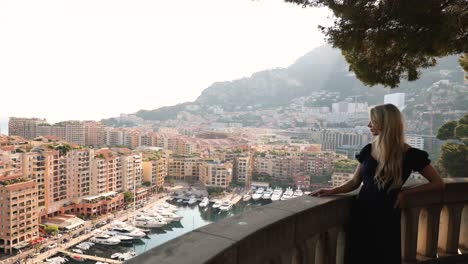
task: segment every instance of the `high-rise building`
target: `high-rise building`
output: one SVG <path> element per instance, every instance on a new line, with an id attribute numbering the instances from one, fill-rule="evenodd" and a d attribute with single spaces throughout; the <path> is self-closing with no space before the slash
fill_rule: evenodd
<path id="1" fill-rule="evenodd" d="M 143 162 L 143 182 L 150 182 L 150 187 L 157 190 L 163 187 L 164 183 L 164 179 L 167 175 L 166 168 L 166 160 L 162 157 L 157 156 L 153 155 L 146 155 Z"/>
<path id="2" fill-rule="evenodd" d="M 234 158 L 234 171 L 233 173 L 238 182 L 246 183 L 246 185 L 249 185 L 251 180 L 253 166 L 252 162 L 252 158 L 249 154 L 249 156 L 239 156 Z"/>
<path id="3" fill-rule="evenodd" d="M 198 180 L 199 176 L 199 165 L 201 161 L 199 157 L 183 156 L 171 156 L 168 163 L 168 169 L 167 176 L 177 179 L 184 180 L 190 179 L 194 180 Z"/>
<path id="4" fill-rule="evenodd" d="M 411 147 L 416 148 L 423 150 L 424 148 L 424 139 L 422 136 L 412 135 L 406 135 L 406 143 L 411 146 Z"/>
<path id="5" fill-rule="evenodd" d="M 37 126 L 41 124 L 45 124 L 47 123 L 46 119 L 32 118 L 23 118 L 11 117 L 10 116 L 8 125 L 9 135 L 12 136 L 20 136 L 26 139 L 32 139 L 36 137 L 37 135 Z"/>
<path id="6" fill-rule="evenodd" d="M 141 186 L 143 178 L 143 170 L 141 154 L 132 154 L 125 156 L 121 156 L 122 173 L 123 191 L 133 190 Z"/>
<path id="7" fill-rule="evenodd" d="M 396 106 L 401 112 L 405 107 L 405 93 L 391 93 L 393 94 L 388 94 L 384 96 L 384 103 L 387 104 L 392 104 Z"/>
<path id="8" fill-rule="evenodd" d="M 112 192 L 121 192 L 123 186 L 122 179 L 122 171 L 121 161 L 120 157 L 113 152 L 108 149 L 101 149 L 95 152 L 95 156 L 92 162 L 91 175 L 92 175 L 91 194 L 96 195 Z"/>
<path id="9" fill-rule="evenodd" d="M 200 175 L 199 179 L 201 183 L 208 187 L 220 187 L 224 188 L 228 187 L 232 179 L 232 164 L 229 162 L 204 161 L 200 165 L 199 171 Z"/>
<path id="10" fill-rule="evenodd" d="M 104 126 L 101 122 L 91 121 L 87 121 L 83 122 L 85 133 L 85 145 L 90 146 L 104 146 L 106 142 L 105 141 L 105 133 Z"/>

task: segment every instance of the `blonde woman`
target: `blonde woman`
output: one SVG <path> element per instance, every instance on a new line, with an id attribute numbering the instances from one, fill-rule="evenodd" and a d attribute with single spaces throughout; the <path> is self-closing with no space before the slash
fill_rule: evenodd
<path id="1" fill-rule="evenodd" d="M 396 264 L 401 263 L 400 214 L 399 207 L 405 196 L 409 194 L 434 190 L 442 190 L 445 186 L 439 175 L 430 164 L 427 152 L 411 147 L 405 143 L 404 134 L 404 128 L 402 116 L 398 108 L 391 104 L 375 106 L 370 112 L 370 121 L 368 126 L 373 137 L 372 143 L 365 146 L 356 157 L 359 163 L 352 179 L 339 187 L 328 189 L 320 189 L 310 195 L 317 196 L 325 196 L 349 192 L 356 189 L 363 183 L 352 210 L 349 248 L 346 259 L 353 264 L 381 263 Z M 420 173 L 430 182 L 420 186 L 403 190 L 401 187 L 414 170 Z"/>

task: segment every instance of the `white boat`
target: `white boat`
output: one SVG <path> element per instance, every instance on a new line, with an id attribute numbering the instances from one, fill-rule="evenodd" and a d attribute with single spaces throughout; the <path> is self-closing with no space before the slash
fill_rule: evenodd
<path id="1" fill-rule="evenodd" d="M 166 211 L 162 210 L 157 212 L 163 217 L 170 220 L 172 222 L 177 221 L 177 222 L 181 220 L 183 217 L 172 212 L 168 211 Z"/>
<path id="2" fill-rule="evenodd" d="M 132 229 L 131 227 L 123 226 L 111 226 L 109 230 L 107 232 L 112 235 L 118 235 L 131 237 L 134 239 L 138 238 L 142 238 L 146 236 L 146 234 L 142 231 L 135 228 Z"/>
<path id="3" fill-rule="evenodd" d="M 218 208 L 222 205 L 222 201 L 220 200 L 216 200 L 212 207 L 216 209 L 217 208 Z"/>
<path id="4" fill-rule="evenodd" d="M 138 238 L 142 238 L 138 236 L 142 236 L 141 232 L 146 233 L 150 232 L 152 230 L 146 229 L 138 228 L 128 223 L 123 222 L 116 220 L 114 220 L 111 224 L 111 226 L 109 230 L 120 229 L 115 231 L 124 231 L 120 234 L 125 235 L 131 236 L 135 236 Z M 131 235 L 129 234 L 129 232 L 134 232 L 137 234 Z"/>
<path id="5" fill-rule="evenodd" d="M 55 257 L 53 258 L 49 258 L 45 260 L 47 263 L 56 264 L 62 264 L 68 261 L 68 259 L 63 257 Z"/>
<path id="6" fill-rule="evenodd" d="M 259 188 L 259 190 L 258 188 L 254 194 L 253 193 L 252 199 L 257 200 L 261 198 L 263 194 L 264 190 L 263 188 Z"/>
<path id="7" fill-rule="evenodd" d="M 139 227 L 150 228 L 158 228 L 168 224 L 167 222 L 160 219 L 155 219 L 157 218 L 142 215 L 135 217 L 135 226 Z"/>
<path id="8" fill-rule="evenodd" d="M 103 262 L 97 261 L 99 262 L 94 263 L 97 264 L 107 264 L 109 263 Z"/>
<path id="9" fill-rule="evenodd" d="M 294 193 L 292 188 L 288 187 L 284 193 L 283 194 L 281 198 L 281 200 L 287 200 L 292 198 Z"/>
<path id="10" fill-rule="evenodd" d="M 191 199 L 188 200 L 188 204 L 191 205 L 195 204 L 197 201 L 197 199 L 193 196 L 189 198 Z"/>
<path id="11" fill-rule="evenodd" d="M 293 194 L 293 198 L 299 197 L 303 195 L 303 191 L 299 188 L 297 189 L 296 190 Z"/>
<path id="12" fill-rule="evenodd" d="M 283 193 L 283 190 L 280 188 L 276 188 L 273 192 L 272 196 L 271 194 L 271 199 L 272 201 L 276 201 L 280 200 Z"/>
<path id="13" fill-rule="evenodd" d="M 83 254 L 84 252 L 82 250 L 78 249 L 72 249 L 71 251 L 79 254 Z"/>
<path id="14" fill-rule="evenodd" d="M 81 250 L 89 250 L 93 245 L 94 247 L 94 243 L 90 242 L 83 242 L 75 246 L 77 248 Z"/>
<path id="15" fill-rule="evenodd" d="M 98 234 L 90 239 L 90 241 L 97 244 L 108 245 L 116 245 L 120 244 L 121 241 L 117 238 L 104 234 Z"/>
<path id="16" fill-rule="evenodd" d="M 251 200 L 252 196 L 249 194 L 245 194 L 243 197 L 243 201 L 246 202 L 250 200 Z"/>
<path id="17" fill-rule="evenodd" d="M 209 205 L 209 201 L 208 197 L 204 197 L 201 202 L 200 201 L 199 207 L 205 207 Z"/>
<path id="18" fill-rule="evenodd" d="M 270 188 L 269 188 L 265 191 L 264 192 L 262 196 L 262 199 L 268 200 L 266 199 L 271 199 L 271 194 L 272 196 L 273 190 Z"/>
<path id="19" fill-rule="evenodd" d="M 180 197 L 179 200 L 178 198 L 176 202 L 178 203 L 182 203 L 183 201 L 182 197 L 181 199 Z"/>
<path id="20" fill-rule="evenodd" d="M 229 211 L 232 207 L 232 203 L 229 201 L 227 200 L 223 202 L 219 208 L 222 211 Z"/>
<path id="21" fill-rule="evenodd" d="M 123 243 L 132 243 L 135 238 L 136 237 L 133 237 L 125 235 L 121 235 L 115 231 L 105 231 L 104 234 L 114 237 L 118 239 Z"/>

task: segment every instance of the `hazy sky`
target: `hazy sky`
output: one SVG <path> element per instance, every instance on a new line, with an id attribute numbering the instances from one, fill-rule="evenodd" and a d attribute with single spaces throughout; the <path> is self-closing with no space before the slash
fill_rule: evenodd
<path id="1" fill-rule="evenodd" d="M 249 76 L 254 72 L 270 68 L 289 66 L 299 57 L 323 43 L 323 36 L 317 29 L 318 24 L 330 24 L 328 9 L 306 9 L 278 0 L 180 0 L 176 1 L 150 0 L 127 1 L 109 0 L 8 1 L 2 0 L 0 4 L 0 100 L 0 121 L 9 116 L 33 117 L 45 117 L 51 122 L 73 119 L 100 119 L 157 107 L 195 100 L 205 88 L 217 81 L 227 81 Z"/>

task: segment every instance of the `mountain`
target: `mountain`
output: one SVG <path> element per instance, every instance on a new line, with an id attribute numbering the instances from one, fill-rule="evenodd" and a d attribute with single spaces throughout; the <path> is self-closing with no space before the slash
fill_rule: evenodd
<path id="1" fill-rule="evenodd" d="M 328 106 L 333 102 L 352 97 L 360 101 L 366 101 L 372 104 L 383 103 L 384 95 L 393 92 L 404 92 L 410 95 L 418 95 L 427 93 L 429 88 L 443 79 L 450 86 L 464 86 L 463 79 L 464 74 L 459 65 L 457 56 L 450 56 L 439 59 L 436 66 L 422 70 L 421 78 L 413 82 L 402 81 L 400 87 L 392 90 L 380 86 L 368 87 L 361 83 L 348 69 L 348 65 L 339 51 L 328 46 L 322 46 L 315 49 L 296 60 L 289 68 L 278 68 L 257 72 L 250 77 L 231 81 L 217 82 L 206 88 L 194 102 L 189 102 L 168 107 L 164 107 L 153 110 L 139 110 L 136 115 L 146 120 L 158 120 L 163 121 L 175 118 L 179 112 L 190 106 L 205 107 L 218 106 L 227 111 L 241 111 L 251 109 L 270 109 L 288 105 L 294 98 L 306 97 L 314 93 L 326 91 L 339 93 L 338 98 L 320 100 L 308 102 L 308 106 Z M 460 98 L 466 100 L 466 95 Z"/>

